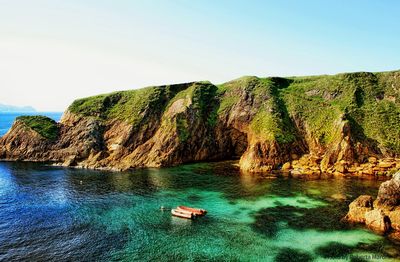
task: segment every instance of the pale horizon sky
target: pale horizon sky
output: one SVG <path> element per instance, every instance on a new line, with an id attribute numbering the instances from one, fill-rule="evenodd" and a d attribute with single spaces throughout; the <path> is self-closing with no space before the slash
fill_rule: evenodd
<path id="1" fill-rule="evenodd" d="M 203 80 L 220 83 L 246 75 L 269 76 L 283 76 L 329 74 L 358 71 L 384 71 L 400 69 L 400 1 L 392 0 L 328 0 L 324 1 L 310 0 L 301 1 L 289 0 L 273 1 L 241 0 L 200 1 L 180 0 L 139 1 L 117 0 L 0 0 L 0 86 L 1 90 L 0 103 L 18 106 L 32 106 L 40 111 L 63 111 L 75 99 L 98 94 L 157 85 Z"/>

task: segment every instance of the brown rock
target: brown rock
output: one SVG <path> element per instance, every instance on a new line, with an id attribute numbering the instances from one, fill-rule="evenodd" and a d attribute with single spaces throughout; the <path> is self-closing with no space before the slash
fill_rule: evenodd
<path id="1" fill-rule="evenodd" d="M 299 160 L 299 163 L 304 166 L 307 166 L 309 162 L 309 156 L 307 155 L 302 156 Z"/>
<path id="2" fill-rule="evenodd" d="M 374 175 L 374 172 L 372 168 L 368 167 L 369 168 L 363 168 L 361 172 L 362 172 L 362 174 L 371 176 Z"/>
<path id="3" fill-rule="evenodd" d="M 346 164 L 338 163 L 335 165 L 335 170 L 340 173 L 346 173 L 347 171 L 347 167 L 344 165 Z"/>
<path id="4" fill-rule="evenodd" d="M 68 167 L 73 165 L 76 164 L 76 156 L 72 155 L 74 156 L 71 156 L 67 157 L 65 161 L 63 162 L 62 166 L 64 166 Z"/>
<path id="5" fill-rule="evenodd" d="M 368 160 L 368 162 L 372 164 L 376 164 L 377 162 L 377 158 L 375 157 L 369 157 Z"/>
<path id="6" fill-rule="evenodd" d="M 373 199 L 371 196 L 367 195 L 362 195 L 355 199 L 349 206 L 349 211 L 345 218 L 347 221 L 361 223 L 365 223 L 365 216 L 366 212 L 373 210 Z"/>
<path id="7" fill-rule="evenodd" d="M 365 213 L 365 223 L 367 227 L 374 231 L 381 233 L 386 233 L 391 229 L 391 225 L 389 217 L 380 209 L 375 209 Z"/>
<path id="8" fill-rule="evenodd" d="M 331 198 L 338 201 L 345 201 L 347 199 L 346 195 L 339 193 L 337 193 L 330 196 L 330 198 Z"/>
<path id="9" fill-rule="evenodd" d="M 390 219 L 392 228 L 397 231 L 400 231 L 400 210 L 398 207 L 396 210 L 392 211 L 386 211 L 386 213 Z"/>
<path id="10" fill-rule="evenodd" d="M 400 204 L 400 172 L 396 172 L 398 173 L 394 174 L 392 179 L 381 184 L 379 188 L 377 199 L 377 205 L 385 207 L 394 207 Z"/>
<path id="11" fill-rule="evenodd" d="M 357 171 L 356 167 L 350 167 L 346 170 L 350 173 L 356 173 Z"/>
<path id="12" fill-rule="evenodd" d="M 290 175 L 294 178 L 298 178 L 302 176 L 303 174 L 303 170 L 297 169 L 292 170 L 290 171 Z"/>
<path id="13" fill-rule="evenodd" d="M 391 167 L 395 166 L 395 163 L 393 162 L 387 162 L 383 161 L 378 163 L 378 167 L 386 169 Z"/>
<path id="14" fill-rule="evenodd" d="M 289 162 L 285 162 L 287 163 L 283 164 L 282 169 L 283 171 L 287 171 L 291 169 L 291 163 Z"/>

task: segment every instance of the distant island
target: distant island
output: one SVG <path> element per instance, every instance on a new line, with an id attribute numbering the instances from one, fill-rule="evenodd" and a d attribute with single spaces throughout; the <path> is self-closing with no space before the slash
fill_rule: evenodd
<path id="1" fill-rule="evenodd" d="M 1 104 L 0 102 L 0 112 L 36 112 L 36 111 L 33 107 L 29 106 L 17 106 Z"/>

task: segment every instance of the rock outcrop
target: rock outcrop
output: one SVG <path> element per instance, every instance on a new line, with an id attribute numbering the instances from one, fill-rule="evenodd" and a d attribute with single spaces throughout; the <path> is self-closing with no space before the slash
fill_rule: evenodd
<path id="1" fill-rule="evenodd" d="M 349 205 L 349 211 L 345 218 L 346 220 L 359 223 L 365 223 L 366 219 L 365 214 L 368 212 L 373 210 L 373 200 L 372 196 L 366 195 L 361 195 Z"/>
<path id="2" fill-rule="evenodd" d="M 391 180 L 389 180 L 381 184 L 381 185 L 378 192 L 376 203 L 378 206 L 389 207 L 395 207 L 400 205 L 400 172 L 397 172 L 399 173 L 394 174 Z"/>
<path id="3" fill-rule="evenodd" d="M 340 176 L 350 174 L 362 176 L 383 176 L 395 169 L 400 168 L 400 105 L 400 71 L 380 73 L 356 73 L 327 76 L 280 78 L 243 77 L 217 86 L 207 82 L 197 82 L 124 91 L 76 100 L 66 111 L 58 124 L 50 120 L 25 117 L 17 120 L 7 134 L 0 138 L 0 160 L 46 161 L 66 166 L 120 170 L 132 168 L 169 166 L 196 161 L 238 159 L 242 170 L 252 172 L 270 172 L 276 170 L 295 177 Z M 386 194 L 390 195 L 396 185 L 387 185 Z M 47 124 L 44 131 L 42 122 Z M 387 204 L 383 195 L 382 203 Z"/>
<path id="4" fill-rule="evenodd" d="M 349 205 L 349 211 L 343 220 L 353 223 L 361 223 L 366 225 L 370 229 L 378 233 L 385 234 L 389 234 L 396 239 L 400 239 L 400 188 L 398 184 L 400 180 L 400 171 L 394 174 L 392 179 L 381 184 L 377 198 L 374 202 L 372 196 L 366 195 L 360 196 Z"/>

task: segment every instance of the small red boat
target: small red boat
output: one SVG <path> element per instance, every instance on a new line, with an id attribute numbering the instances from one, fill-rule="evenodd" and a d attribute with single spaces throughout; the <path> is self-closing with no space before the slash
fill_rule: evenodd
<path id="1" fill-rule="evenodd" d="M 187 211 L 175 209 L 172 209 L 171 212 L 173 216 L 175 216 L 188 219 L 193 219 L 197 216 L 194 213 Z"/>
<path id="2" fill-rule="evenodd" d="M 183 206 L 179 206 L 178 205 L 177 210 L 183 211 L 190 212 L 198 216 L 204 216 L 207 212 L 206 210 L 202 209 L 194 208 Z"/>

